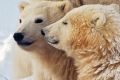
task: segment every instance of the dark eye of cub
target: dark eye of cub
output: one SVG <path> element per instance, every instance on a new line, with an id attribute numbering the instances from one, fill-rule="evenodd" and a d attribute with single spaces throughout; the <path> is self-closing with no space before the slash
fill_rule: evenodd
<path id="1" fill-rule="evenodd" d="M 44 21 L 41 19 L 37 19 L 36 18 L 35 23 L 42 23 Z"/>
<path id="2" fill-rule="evenodd" d="M 22 21 L 23 20 L 19 19 L 19 23 L 22 23 Z"/>
<path id="3" fill-rule="evenodd" d="M 69 24 L 67 22 L 63 22 L 64 26 L 65 25 Z"/>

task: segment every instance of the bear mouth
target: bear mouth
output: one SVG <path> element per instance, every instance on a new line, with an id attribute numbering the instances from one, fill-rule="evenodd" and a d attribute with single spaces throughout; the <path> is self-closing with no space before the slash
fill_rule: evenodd
<path id="1" fill-rule="evenodd" d="M 54 40 L 50 41 L 48 39 L 48 43 L 53 44 L 58 44 L 60 42 L 58 40 Z"/>
<path id="2" fill-rule="evenodd" d="M 52 37 L 45 37 L 46 41 L 50 44 L 58 44 L 59 42 L 59 40 L 55 39 Z"/>
<path id="3" fill-rule="evenodd" d="M 21 46 L 29 46 L 33 44 L 35 42 L 33 41 L 30 42 L 26 41 L 21 41 L 16 43 Z"/>

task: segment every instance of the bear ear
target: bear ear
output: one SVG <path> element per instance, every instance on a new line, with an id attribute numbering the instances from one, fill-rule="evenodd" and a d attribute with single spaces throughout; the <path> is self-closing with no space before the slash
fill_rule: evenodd
<path id="1" fill-rule="evenodd" d="M 66 13 L 67 12 L 73 8 L 73 6 L 70 1 L 65 0 L 67 1 L 62 1 L 58 6 L 58 8 L 62 11 Z"/>
<path id="2" fill-rule="evenodd" d="M 20 11 L 20 12 L 24 10 L 25 7 L 29 5 L 29 3 L 24 1 L 23 1 L 19 3 L 18 7 Z"/>
<path id="3" fill-rule="evenodd" d="M 118 13 L 120 10 L 120 8 L 118 4 L 111 4 L 111 5 Z"/>
<path id="4" fill-rule="evenodd" d="M 84 4 L 82 0 L 69 0 L 73 5 L 74 7 L 78 7 L 83 5 Z"/>
<path id="5" fill-rule="evenodd" d="M 104 13 L 97 13 L 93 15 L 91 19 L 91 26 L 94 27 L 99 27 L 103 26 L 106 22 L 106 17 Z"/>

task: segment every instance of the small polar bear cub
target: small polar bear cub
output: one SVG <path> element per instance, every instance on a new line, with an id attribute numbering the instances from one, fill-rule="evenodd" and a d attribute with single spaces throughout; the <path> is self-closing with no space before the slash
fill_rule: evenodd
<path id="1" fill-rule="evenodd" d="M 75 61 L 75 65 L 77 66 L 78 74 L 78 80 L 120 80 L 120 15 L 118 12 L 118 5 L 114 4 L 108 5 L 104 5 L 97 4 L 93 5 L 85 5 L 78 8 L 74 9 L 66 14 L 67 15 L 60 20 L 55 23 L 50 25 L 46 27 L 41 30 L 42 35 L 43 35 L 48 43 L 53 46 L 59 49 L 65 50 L 68 56 L 72 57 Z"/>

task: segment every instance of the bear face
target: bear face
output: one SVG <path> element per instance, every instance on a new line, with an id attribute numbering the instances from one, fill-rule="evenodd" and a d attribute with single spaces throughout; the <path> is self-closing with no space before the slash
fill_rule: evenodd
<path id="1" fill-rule="evenodd" d="M 101 5 L 98 4 L 94 5 L 85 5 L 75 9 L 69 12 L 68 13 L 66 16 L 57 22 L 42 29 L 41 32 L 42 33 L 49 44 L 59 49 L 65 50 L 66 51 L 68 55 L 72 56 L 76 55 L 72 53 L 74 53 L 74 51 L 81 50 L 89 50 L 94 51 L 99 48 L 102 47 L 104 47 L 108 45 L 107 41 L 112 41 L 116 36 L 119 32 L 119 26 L 115 27 L 118 23 L 119 22 L 114 19 L 117 17 L 119 17 L 117 10 L 118 7 L 116 8 L 117 5 L 113 4 L 109 5 Z"/>
<path id="2" fill-rule="evenodd" d="M 77 68 L 78 76 L 78 80 L 119 80 L 120 78 L 120 63 L 120 49 L 119 51 L 120 45 L 120 15 L 115 4 L 107 5 L 101 5 L 98 4 L 94 5 L 85 5 L 75 9 L 67 13 L 65 17 L 55 23 L 50 25 L 46 27 L 41 30 L 42 35 L 43 35 L 48 43 L 56 48 L 64 50 L 67 54 L 67 55 L 71 57 L 75 60 L 75 64 Z"/>
<path id="3" fill-rule="evenodd" d="M 31 2 L 33 3 L 22 2 L 20 3 L 19 8 L 21 13 L 19 21 L 19 26 L 18 31 L 14 34 L 14 38 L 15 40 L 18 44 L 20 46 L 23 48 L 27 48 L 27 49 L 34 46 L 39 43 L 39 44 L 44 43 L 44 40 L 42 39 L 40 31 L 41 29 L 42 28 L 58 20 L 64 16 L 68 11 L 72 9 L 72 4 L 68 1 L 41 1 L 39 2 Z"/>

